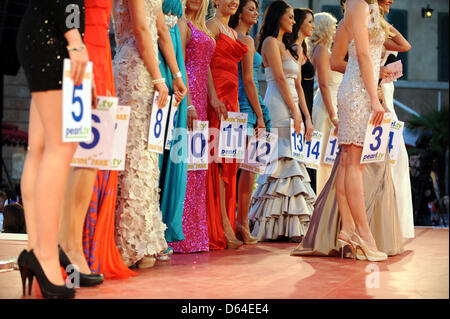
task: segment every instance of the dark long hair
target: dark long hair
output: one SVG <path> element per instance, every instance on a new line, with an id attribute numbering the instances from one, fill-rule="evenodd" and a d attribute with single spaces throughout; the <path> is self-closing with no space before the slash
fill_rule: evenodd
<path id="1" fill-rule="evenodd" d="M 311 14 L 314 19 L 314 13 L 311 9 L 303 8 L 296 8 L 295 10 L 294 8 L 294 12 L 295 26 L 294 24 L 292 33 L 288 34 L 287 37 L 289 45 L 289 47 L 292 47 L 296 45 L 296 42 L 299 36 L 300 29 L 302 25 L 306 19 L 308 14 Z M 303 51 L 306 56 L 307 53 L 307 46 L 305 41 L 303 41 L 302 45 Z"/>
<path id="2" fill-rule="evenodd" d="M 239 6 L 236 12 L 233 16 L 230 17 L 228 25 L 232 28 L 236 28 L 239 23 L 239 16 L 242 12 L 243 11 L 243 7 L 250 1 L 252 1 L 255 3 L 256 7 L 256 9 L 259 9 L 259 4 L 257 0 L 240 0 L 239 2 Z"/>
<path id="3" fill-rule="evenodd" d="M 279 33 L 281 17 L 285 14 L 287 9 L 291 7 L 288 3 L 282 0 L 278 0 L 271 3 L 268 7 L 265 12 L 264 18 L 258 37 L 258 46 L 257 51 L 261 54 L 262 45 L 265 39 L 270 36 L 277 38 Z M 283 42 L 286 48 L 288 49 L 295 59 L 298 59 L 298 56 L 294 50 L 289 45 L 287 34 L 283 35 Z"/>

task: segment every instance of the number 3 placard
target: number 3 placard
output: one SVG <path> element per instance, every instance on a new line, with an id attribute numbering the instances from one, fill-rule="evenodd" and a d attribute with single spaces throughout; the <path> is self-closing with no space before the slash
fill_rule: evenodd
<path id="1" fill-rule="evenodd" d="M 63 142 L 83 142 L 88 141 L 91 137 L 91 97 L 92 75 L 92 62 L 88 62 L 85 72 L 84 79 L 80 85 L 76 86 L 70 76 L 71 67 L 71 63 L 70 59 L 64 59 L 63 84 L 62 88 L 63 90 Z"/>
<path id="2" fill-rule="evenodd" d="M 363 164 L 383 161 L 385 158 L 389 136 L 389 134 L 392 118 L 393 117 L 392 113 L 385 113 L 381 126 L 374 127 L 370 122 L 373 116 L 373 112 L 370 117 L 366 132 L 366 134 L 363 149 L 360 163 Z"/>

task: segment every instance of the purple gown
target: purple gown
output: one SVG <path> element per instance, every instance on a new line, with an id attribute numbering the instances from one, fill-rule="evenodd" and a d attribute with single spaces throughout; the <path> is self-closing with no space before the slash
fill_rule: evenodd
<path id="1" fill-rule="evenodd" d="M 183 234 L 185 238 L 184 241 L 169 243 L 169 246 L 173 248 L 174 252 L 183 253 L 189 253 L 205 251 L 209 251 L 209 241 L 207 224 L 206 205 L 206 182 L 207 170 L 199 171 L 188 171 L 186 191 L 182 221 Z M 215 44 L 214 40 L 201 31 L 194 27 L 192 23 L 188 21 L 188 25 L 192 32 L 191 38 L 186 47 L 185 60 L 185 64 L 191 98 L 196 110 L 199 120 L 203 121 L 207 121 L 207 88 L 208 70 L 213 53 L 215 49 Z"/>

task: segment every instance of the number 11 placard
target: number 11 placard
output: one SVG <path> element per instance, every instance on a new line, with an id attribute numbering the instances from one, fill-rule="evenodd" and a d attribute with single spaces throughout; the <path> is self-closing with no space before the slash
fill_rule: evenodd
<path id="1" fill-rule="evenodd" d="M 246 141 L 247 125 L 247 121 L 248 113 L 228 112 L 228 117 L 226 120 L 222 118 L 220 126 L 219 147 L 219 157 L 224 158 L 244 159 L 245 155 Z"/>

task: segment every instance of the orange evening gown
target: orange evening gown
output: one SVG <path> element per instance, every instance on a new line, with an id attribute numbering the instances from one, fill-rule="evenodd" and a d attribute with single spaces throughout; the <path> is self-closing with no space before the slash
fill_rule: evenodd
<path id="1" fill-rule="evenodd" d="M 236 191 L 237 163 L 222 163 L 210 160 L 207 175 L 207 215 L 208 229 L 210 244 L 210 249 L 226 249 L 226 240 L 223 229 L 221 213 L 220 199 L 219 166 L 221 166 L 221 177 L 225 184 L 226 190 L 226 204 L 228 217 L 234 231 L 235 230 L 236 208 Z M 211 61 L 210 67 L 214 83 L 218 98 L 226 105 L 228 111 L 233 112 L 237 112 L 238 96 L 238 63 L 243 57 L 247 51 L 247 46 L 238 40 L 231 38 L 221 32 L 216 41 L 216 48 Z M 214 110 L 208 102 L 207 114 L 210 128 L 220 130 L 220 120 L 217 116 Z M 218 136 L 211 136 L 214 146 L 210 154 L 211 159 L 218 155 L 213 153 L 218 151 Z"/>
<path id="2" fill-rule="evenodd" d="M 84 254 L 93 273 L 103 273 L 105 278 L 127 278 L 137 274 L 129 269 L 122 259 L 115 242 L 114 229 L 118 171 L 103 171 L 99 170 L 96 179 L 92 196 L 84 226 L 83 239 Z M 112 64 L 111 50 L 109 40 L 109 25 L 111 9 L 111 0 L 86 0 L 85 5 L 86 26 L 84 39 L 90 59 L 93 63 L 96 88 L 99 96 L 115 95 L 115 91 Z"/>

